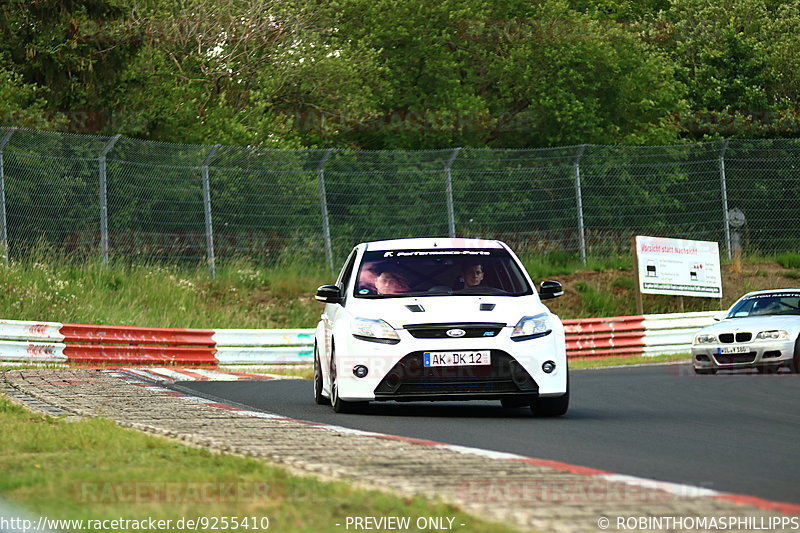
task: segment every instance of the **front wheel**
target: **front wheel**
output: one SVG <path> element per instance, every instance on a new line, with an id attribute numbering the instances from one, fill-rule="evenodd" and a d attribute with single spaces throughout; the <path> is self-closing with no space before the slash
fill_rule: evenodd
<path id="1" fill-rule="evenodd" d="M 539 417 L 556 417 L 564 415 L 567 411 L 569 406 L 570 387 L 569 382 L 569 376 L 567 376 L 567 385 L 565 394 L 558 397 L 551 397 L 539 398 L 533 401 L 531 405 L 531 410 L 534 416 Z"/>
<path id="2" fill-rule="evenodd" d="M 315 403 L 319 405 L 325 405 L 330 404 L 330 400 L 322 395 L 323 385 L 323 378 L 319 356 L 315 345 L 314 354 L 314 369 L 313 390 Z"/>

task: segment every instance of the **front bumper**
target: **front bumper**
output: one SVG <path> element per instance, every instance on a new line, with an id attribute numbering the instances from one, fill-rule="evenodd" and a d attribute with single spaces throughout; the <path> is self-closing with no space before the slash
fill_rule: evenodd
<path id="1" fill-rule="evenodd" d="M 448 400 L 501 399 L 509 397 L 535 399 L 539 393 L 539 386 L 526 370 L 510 355 L 500 350 L 491 350 L 491 365 L 469 366 L 423 367 L 423 352 L 414 352 L 405 356 L 393 366 L 375 389 L 375 399 L 408 401 L 417 400 Z"/>
<path id="2" fill-rule="evenodd" d="M 376 400 L 459 400 L 516 398 L 520 399 L 562 395 L 566 392 L 567 364 L 563 330 L 555 330 L 546 336 L 522 341 L 512 341 L 510 335 L 512 328 L 506 327 L 494 338 L 435 339 L 414 337 L 404 330 L 397 330 L 402 340 L 396 344 L 385 344 L 357 339 L 351 335 L 337 339 L 336 356 L 339 395 L 344 400 L 353 401 Z M 423 352 L 489 350 L 492 365 L 435 367 L 429 368 L 422 365 Z M 352 369 L 358 365 L 366 366 L 369 370 L 365 378 L 356 378 Z M 542 371 L 542 363 L 552 360 L 556 365 L 556 370 L 549 374 Z"/>
<path id="3" fill-rule="evenodd" d="M 697 369 L 733 369 L 754 368 L 760 366 L 789 366 L 793 358 L 795 341 L 791 340 L 776 340 L 772 341 L 755 341 L 746 343 L 695 345 L 691 348 L 693 366 Z M 735 346 L 743 346 L 747 348 L 747 352 L 734 354 L 722 354 L 720 351 Z"/>

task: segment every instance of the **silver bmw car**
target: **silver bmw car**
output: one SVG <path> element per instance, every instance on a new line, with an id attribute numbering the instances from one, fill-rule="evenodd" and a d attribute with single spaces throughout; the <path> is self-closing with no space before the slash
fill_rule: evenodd
<path id="1" fill-rule="evenodd" d="M 782 367 L 788 367 L 792 373 L 800 373 L 800 288 L 756 291 L 746 294 L 733 304 L 718 323 L 704 328 L 695 335 L 692 348 L 692 359 L 694 371 L 699 374 L 713 374 L 722 369 L 738 369 L 755 368 L 762 373 L 775 373 Z"/>

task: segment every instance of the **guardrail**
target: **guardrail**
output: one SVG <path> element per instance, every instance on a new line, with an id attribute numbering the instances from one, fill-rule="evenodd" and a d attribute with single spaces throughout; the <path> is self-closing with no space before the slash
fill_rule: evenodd
<path id="1" fill-rule="evenodd" d="M 313 354 L 313 329 L 190 329 L 68 324 L 44 322 L 0 320 L 0 361 L 60 362 L 90 364 L 125 364 L 194 365 L 311 363 Z M 717 311 L 690 313 L 564 320 L 568 358 L 575 358 L 686 353 L 690 351 L 693 336 L 698 329 L 712 323 Z"/>
<path id="2" fill-rule="evenodd" d="M 644 355 L 653 355 L 689 353 L 694 335 L 701 328 L 714 323 L 714 318 L 721 311 L 670 314 L 657 314 L 585 319 L 564 320 L 568 358 L 575 358 Z"/>
<path id="3" fill-rule="evenodd" d="M 260 364 L 294 362 L 311 362 L 313 353 L 313 329 L 258 330 L 224 329 L 216 330 L 70 324 L 47 322 L 0 320 L 0 361 L 19 361 L 94 364 L 148 364 L 171 365 Z"/>

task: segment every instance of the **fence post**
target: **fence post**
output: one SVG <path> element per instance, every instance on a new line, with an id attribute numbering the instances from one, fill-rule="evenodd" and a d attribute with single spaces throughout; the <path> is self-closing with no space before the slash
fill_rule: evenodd
<path id="1" fill-rule="evenodd" d="M 455 229 L 454 208 L 452 183 L 451 168 L 456 159 L 462 147 L 459 147 L 454 149 L 446 164 L 445 170 L 446 182 L 446 197 L 448 220 L 448 225 L 449 237 L 453 238 L 456 236 Z"/>
<path id="2" fill-rule="evenodd" d="M 580 170 L 580 161 L 585 151 L 587 145 L 583 144 L 579 148 L 575 158 L 573 167 L 574 175 L 576 201 L 579 231 L 579 241 L 581 262 L 585 265 L 587 260 L 586 255 L 586 247 L 585 234 L 584 217 L 582 201 L 582 192 Z"/>
<path id="3" fill-rule="evenodd" d="M 729 144 L 730 139 L 726 139 L 720 153 L 719 160 L 722 198 L 723 202 L 723 207 L 724 225 L 726 244 L 728 259 L 732 260 L 732 251 L 730 227 L 728 204 L 725 162 L 724 158 Z"/>
<path id="4" fill-rule="evenodd" d="M 216 143 L 211 149 L 205 158 L 201 167 L 204 212 L 206 236 L 207 260 L 211 279 L 215 279 L 216 273 L 212 218 L 210 189 L 209 168 L 210 163 L 215 156 L 221 145 Z"/>
<path id="5" fill-rule="evenodd" d="M 5 197 L 5 185 L 4 166 L 3 151 L 6 145 L 17 128 L 10 128 L 0 140 L 0 248 L 2 248 L 3 263 L 8 264 L 9 258 L 8 251 L 7 228 L 6 202 Z"/>
<path id="6" fill-rule="evenodd" d="M 324 177 L 324 168 L 332 153 L 333 149 L 329 148 L 324 153 L 317 167 L 318 190 L 320 201 L 322 219 L 326 258 L 331 274 L 335 274 L 333 261 L 329 219 L 327 204 L 327 198 Z"/>
<path id="7" fill-rule="evenodd" d="M 117 133 L 105 146 L 101 151 L 98 158 L 99 168 L 100 221 L 101 249 L 102 260 L 104 265 L 108 265 L 109 253 L 108 228 L 107 184 L 106 156 L 122 135 Z"/>

